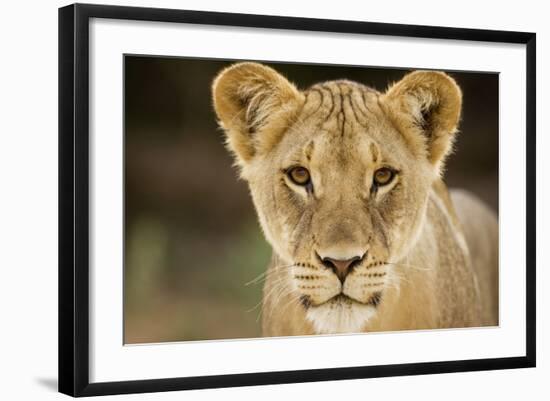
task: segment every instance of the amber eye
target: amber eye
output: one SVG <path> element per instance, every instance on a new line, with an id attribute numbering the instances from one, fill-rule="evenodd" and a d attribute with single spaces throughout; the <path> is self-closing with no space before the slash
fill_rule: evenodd
<path id="1" fill-rule="evenodd" d="M 306 168 L 302 167 L 293 167 L 286 173 L 289 177 L 295 184 L 303 186 L 309 184 L 310 180 L 310 174 L 308 170 Z"/>
<path id="2" fill-rule="evenodd" d="M 389 184 L 393 179 L 395 175 L 394 171 L 392 169 L 388 168 L 381 168 L 377 170 L 376 170 L 374 174 L 374 179 L 373 177 L 374 183 L 378 186 L 383 186 Z"/>

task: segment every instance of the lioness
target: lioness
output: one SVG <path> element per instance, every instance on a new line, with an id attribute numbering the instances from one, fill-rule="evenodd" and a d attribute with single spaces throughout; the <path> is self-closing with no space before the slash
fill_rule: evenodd
<path id="1" fill-rule="evenodd" d="M 498 225 L 495 215 L 477 199 L 465 192 L 448 192 L 441 178 L 445 159 L 452 148 L 461 111 L 461 90 L 450 76 L 440 72 L 414 71 L 382 93 L 361 84 L 344 80 L 324 82 L 301 91 L 273 69 L 260 64 L 247 62 L 234 65 L 220 72 L 212 84 L 214 107 L 241 175 L 248 183 L 262 229 L 273 250 L 272 262 L 268 269 L 263 298 L 263 336 L 278 336 L 498 325 Z"/>

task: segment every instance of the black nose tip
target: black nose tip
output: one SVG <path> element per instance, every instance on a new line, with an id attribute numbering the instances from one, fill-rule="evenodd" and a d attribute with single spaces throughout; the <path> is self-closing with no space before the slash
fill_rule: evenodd
<path id="1" fill-rule="evenodd" d="M 349 259 L 342 260 L 329 257 L 320 258 L 324 266 L 332 269 L 342 283 L 343 283 L 346 277 L 356 266 L 360 264 L 364 257 L 364 256 L 355 256 Z"/>

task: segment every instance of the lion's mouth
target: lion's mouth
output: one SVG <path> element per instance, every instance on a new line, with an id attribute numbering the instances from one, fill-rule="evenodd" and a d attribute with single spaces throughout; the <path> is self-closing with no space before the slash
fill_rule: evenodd
<path id="1" fill-rule="evenodd" d="M 349 304 L 347 305 L 357 304 L 376 307 L 379 305 L 382 297 L 382 292 L 374 292 L 371 296 L 367 301 L 358 300 L 347 295 L 343 293 L 338 294 L 332 297 L 324 302 L 317 304 L 312 304 L 311 299 L 307 296 L 303 295 L 300 299 L 303 305 L 306 309 L 311 307 L 315 307 L 327 304 L 335 303 L 338 304 Z"/>

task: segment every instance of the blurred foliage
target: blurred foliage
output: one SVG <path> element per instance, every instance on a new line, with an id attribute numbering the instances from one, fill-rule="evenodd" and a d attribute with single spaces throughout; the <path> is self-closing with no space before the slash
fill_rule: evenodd
<path id="1" fill-rule="evenodd" d="M 232 61 L 159 57 L 125 56 L 125 266 L 124 275 L 125 343 L 134 343 L 255 337 L 260 335 L 259 317 L 262 281 L 254 285 L 244 285 L 265 271 L 272 252 L 262 236 L 245 183 L 238 180 L 233 163 L 223 144 L 223 134 L 217 126 L 211 103 L 210 85 L 215 75 Z M 498 210 L 498 74 L 450 72 L 462 88 L 464 96 L 461 129 L 455 152 L 447 164 L 446 180 L 449 185 L 470 189 Z M 271 63 L 271 65 L 302 88 L 323 80 L 344 78 L 361 82 L 380 90 L 403 76 L 408 70 L 344 66 L 302 65 Z"/>
<path id="2" fill-rule="evenodd" d="M 246 336 L 256 336 L 260 335 L 258 321 L 260 308 L 255 306 L 261 298 L 261 285 L 245 286 L 262 272 L 272 252 L 258 232 L 255 221 L 251 220 L 236 228 L 231 237 L 224 240 L 215 240 L 209 243 L 167 223 L 163 225 L 153 219 L 140 219 L 127 233 L 127 257 L 125 275 L 125 339 L 127 343 L 234 338 Z"/>

